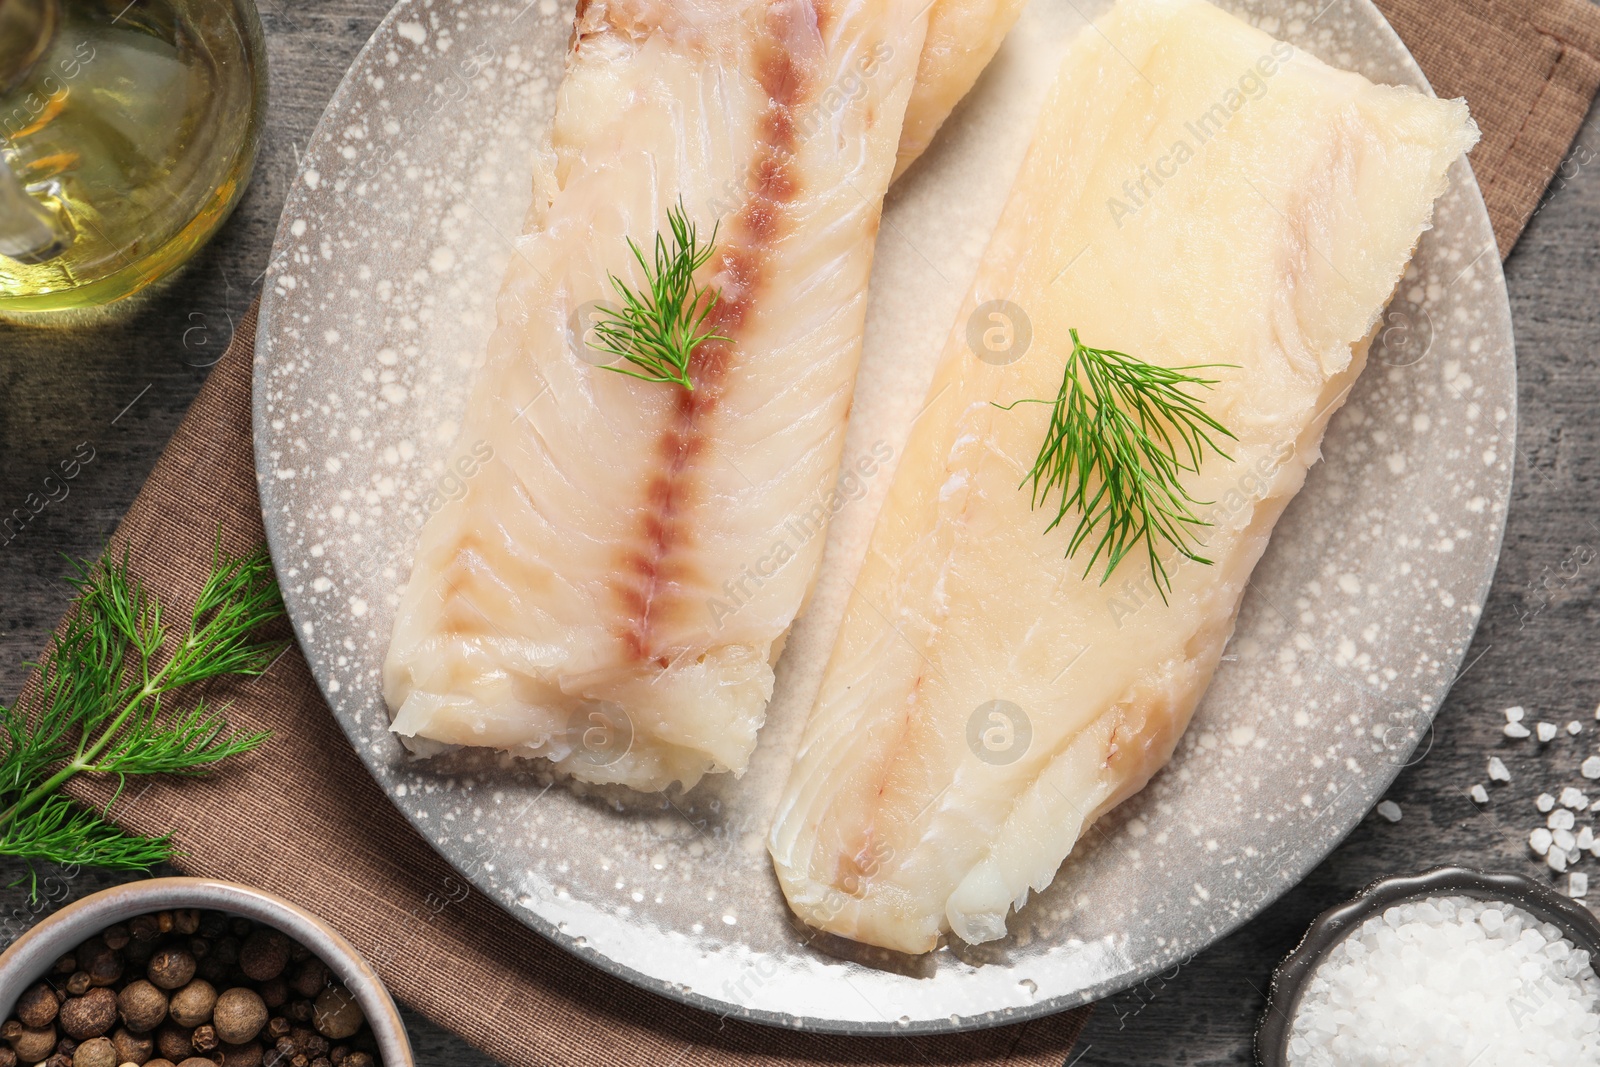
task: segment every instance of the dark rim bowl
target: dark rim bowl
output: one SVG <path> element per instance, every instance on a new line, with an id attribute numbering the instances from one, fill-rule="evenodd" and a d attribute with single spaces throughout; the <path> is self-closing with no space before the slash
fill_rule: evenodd
<path id="1" fill-rule="evenodd" d="M 0 1019 L 8 1017 L 22 991 L 48 972 L 57 958 L 107 927 L 145 913 L 180 908 L 210 909 L 247 917 L 283 932 L 312 951 L 355 996 L 375 1036 L 384 1067 L 416 1067 L 407 1033 L 393 1000 L 375 972 L 337 931 L 304 909 L 271 894 L 237 884 L 202 878 L 176 877 L 134 881 L 94 893 L 46 916 L 0 955 Z"/>
<path id="2" fill-rule="evenodd" d="M 1319 914 L 1293 952 L 1275 970 L 1266 1008 L 1255 1037 L 1256 1059 L 1259 1067 L 1287 1067 L 1290 1029 L 1305 984 L 1327 953 L 1365 920 L 1395 904 L 1432 896 L 1464 896 L 1478 900 L 1507 902 L 1561 929 L 1567 938 L 1600 962 L 1600 922 L 1586 907 L 1545 885 L 1520 875 L 1484 872 L 1456 866 L 1440 866 L 1414 876 L 1386 878 L 1373 883 L 1350 901 Z"/>

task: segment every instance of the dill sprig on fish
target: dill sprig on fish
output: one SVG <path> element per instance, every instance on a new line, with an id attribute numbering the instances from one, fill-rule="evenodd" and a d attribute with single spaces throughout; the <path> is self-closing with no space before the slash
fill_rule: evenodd
<path id="1" fill-rule="evenodd" d="M 1087 347 L 1074 329 L 1069 331 L 1073 343 L 1055 399 L 1026 399 L 995 406 L 1007 411 L 1022 403 L 1051 404 L 1051 420 L 1039 454 L 1021 485 L 1032 483 L 1033 507 L 1044 505 L 1055 492 L 1057 513 L 1045 531 L 1053 531 L 1074 510 L 1080 515 L 1065 554 L 1071 558 L 1100 530 L 1084 570 L 1085 578 L 1103 558 L 1102 585 L 1128 554 L 1143 545 L 1163 601 L 1172 587 L 1157 542 L 1169 543 L 1181 556 L 1206 565 L 1212 562 L 1198 553 L 1193 531 L 1209 524 L 1196 515 L 1193 507 L 1208 504 L 1192 497 L 1179 478 L 1182 472 L 1196 473 L 1207 448 L 1225 459 L 1231 458 L 1213 440 L 1213 433 L 1234 440 L 1233 434 L 1203 410 L 1198 399 L 1183 390 L 1188 387 L 1212 388 L 1218 381 L 1188 373 L 1233 365 L 1207 364 L 1168 368 L 1147 363 L 1122 352 Z"/>
<path id="2" fill-rule="evenodd" d="M 170 834 L 154 837 L 128 833 L 109 820 L 110 811 L 130 775 L 161 774 L 195 775 L 260 745 L 269 734 L 235 731 L 199 696 L 175 710 L 183 689 L 220 676 L 260 676 L 288 643 L 259 636 L 261 628 L 285 614 L 266 548 L 235 557 L 219 547 L 190 617 L 175 634 L 155 596 L 130 572 L 128 555 L 78 563 L 67 580 L 75 589 L 73 609 L 40 666 L 39 685 L 9 707 L 0 707 L 0 856 L 143 871 L 172 855 Z M 59 792 L 65 782 L 82 773 L 116 776 L 118 791 L 102 810 L 79 806 Z"/>
<path id="3" fill-rule="evenodd" d="M 651 382 L 675 383 L 693 392 L 688 366 L 695 350 L 706 341 L 730 339 L 704 326 L 720 298 L 720 290 L 704 288 L 694 283 L 693 276 L 714 254 L 717 226 L 702 246 L 681 200 L 667 212 L 672 245 L 662 233 L 656 234 L 653 264 L 647 261 L 641 248 L 629 237 L 628 244 L 643 272 L 647 285 L 638 291 L 613 274 L 609 278 L 622 303 L 621 309 L 601 305 L 592 328 L 597 340 L 592 347 L 625 360 L 637 370 L 607 364 L 603 369 Z"/>

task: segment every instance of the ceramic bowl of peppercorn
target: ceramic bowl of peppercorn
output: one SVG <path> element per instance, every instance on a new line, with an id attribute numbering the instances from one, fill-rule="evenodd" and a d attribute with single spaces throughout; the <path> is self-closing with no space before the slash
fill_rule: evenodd
<path id="1" fill-rule="evenodd" d="M 0 956 L 0 1005 L 6 1008 L 0 1031 L 0 1067 L 40 1064 L 47 1067 L 414 1067 L 413 1054 L 395 1004 L 375 973 L 342 937 L 314 916 L 278 897 L 240 885 L 198 878 L 161 878 L 120 885 L 79 900 L 44 919 Z"/>

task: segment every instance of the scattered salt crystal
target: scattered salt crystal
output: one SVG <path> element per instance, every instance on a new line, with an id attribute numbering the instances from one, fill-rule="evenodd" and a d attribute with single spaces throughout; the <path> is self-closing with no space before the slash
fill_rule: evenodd
<path id="1" fill-rule="evenodd" d="M 1470 791 L 1471 798 L 1478 804 L 1486 804 L 1489 798 L 1486 788 L 1481 784 L 1475 784 Z"/>
<path id="2" fill-rule="evenodd" d="M 1588 875 L 1575 872 L 1568 876 L 1568 896 L 1575 898 L 1581 898 L 1587 896 L 1588 886 Z"/>
<path id="3" fill-rule="evenodd" d="M 1514 706 L 1505 709 L 1504 714 L 1507 721 L 1513 723 L 1521 722 L 1525 716 L 1525 711 L 1523 707 L 1519 706 Z M 1600 707 L 1596 708 L 1596 718 L 1600 720 Z"/>
<path id="4" fill-rule="evenodd" d="M 1554 845 L 1569 854 L 1576 846 L 1576 837 L 1570 829 L 1555 829 L 1552 833 Z"/>
<path id="5" fill-rule="evenodd" d="M 1581 733 L 1583 728 L 1581 723 L 1577 720 L 1572 720 L 1566 725 L 1567 732 L 1571 735 L 1577 735 Z"/>
<path id="6" fill-rule="evenodd" d="M 1553 842 L 1553 834 L 1548 828 L 1538 827 L 1531 832 L 1529 840 L 1530 847 L 1536 854 L 1543 856 L 1547 854 Z"/>
<path id="7" fill-rule="evenodd" d="M 1546 865 L 1558 873 L 1565 872 L 1568 865 L 1567 855 L 1565 851 L 1553 847 L 1546 855 Z"/>
<path id="8" fill-rule="evenodd" d="M 1553 809 L 1555 805 L 1555 797 L 1548 793 L 1542 793 L 1535 799 L 1535 805 L 1540 812 L 1547 813 Z"/>
<path id="9" fill-rule="evenodd" d="M 1573 787 L 1569 786 L 1562 789 L 1559 799 L 1562 806 L 1577 810 L 1585 810 L 1588 806 L 1588 800 L 1584 793 Z"/>
<path id="10" fill-rule="evenodd" d="M 1392 823 L 1398 823 L 1402 817 L 1402 811 L 1398 804 L 1386 799 L 1378 804 L 1376 810 L 1379 815 Z"/>
<path id="11" fill-rule="evenodd" d="M 1509 782 L 1511 777 L 1503 761 L 1497 756 L 1491 756 L 1488 761 L 1487 768 L 1488 777 L 1492 780 L 1504 782 Z"/>
<path id="12" fill-rule="evenodd" d="M 1530 736 L 1530 730 L 1518 722 L 1508 722 L 1503 729 L 1504 734 L 1509 737 L 1516 739 L 1524 739 Z"/>
<path id="13" fill-rule="evenodd" d="M 1394 906 L 1370 918 L 1335 945 L 1308 980 L 1291 1024 L 1288 1063 L 1294 1067 L 1347 1067 L 1351 1065 L 1405 1064 L 1409 1067 L 1459 1067 L 1476 1059 L 1477 1067 L 1541 1067 L 1600 1064 L 1600 985 L 1586 953 L 1515 906 L 1456 898 L 1433 898 Z M 1586 892 L 1586 878 L 1577 874 L 1568 878 L 1568 894 Z"/>
<path id="14" fill-rule="evenodd" d="M 1575 814 L 1569 809 L 1561 808 L 1551 812 L 1547 818 L 1547 825 L 1552 829 L 1572 830 L 1575 825 Z"/>
<path id="15" fill-rule="evenodd" d="M 1587 779 L 1593 780 L 1600 779 L 1600 755 L 1592 755 L 1583 761 L 1580 768 L 1580 773 Z"/>
<path id="16" fill-rule="evenodd" d="M 1591 848 L 1595 840 L 1592 827 L 1584 826 L 1579 829 L 1576 838 L 1576 847 L 1583 850 L 1587 850 Z"/>
<path id="17" fill-rule="evenodd" d="M 1539 722 L 1536 727 L 1536 734 L 1540 742 L 1549 742 L 1557 735 L 1557 728 L 1554 724 L 1547 722 Z"/>

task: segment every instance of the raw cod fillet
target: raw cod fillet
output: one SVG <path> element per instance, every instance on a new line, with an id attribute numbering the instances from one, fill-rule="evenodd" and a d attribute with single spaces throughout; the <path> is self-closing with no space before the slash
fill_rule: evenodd
<path id="1" fill-rule="evenodd" d="M 933 0 L 916 80 L 906 112 L 894 175 L 896 179 L 928 148 L 941 125 L 985 69 L 1025 7 L 1028 0 Z"/>
<path id="2" fill-rule="evenodd" d="M 852 939 L 913 954 L 932 950 L 945 930 L 971 943 L 1003 937 L 1009 911 L 1046 886 L 1092 820 L 1141 788 L 1170 756 L 1230 637 L 1244 588 L 1277 519 L 1316 459 L 1327 422 L 1364 366 L 1369 335 L 1447 184 L 1447 168 L 1477 140 L 1466 107 L 1337 71 L 1198 0 L 1126 0 L 1073 43 L 890 488 L 770 836 L 770 850 L 789 905 L 809 924 Z M 1148 563 L 1131 554 L 1105 586 L 1064 553 L 1076 514 L 1053 532 L 1020 483 L 1039 451 L 1050 415 L 1046 405 L 1000 411 L 990 403 L 1057 395 L 1072 327 L 1088 346 L 1117 349 L 1165 366 L 1228 362 L 1204 407 L 1239 437 L 1183 480 L 1213 526 L 1199 532 L 1212 566 L 1169 558 L 1170 604 L 1156 596 Z M 1032 345 L 1005 366 L 1005 320 L 984 320 L 1000 352 L 983 361 L 969 345 L 968 314 L 989 300 L 1011 300 L 1031 319 Z"/>
<path id="3" fill-rule="evenodd" d="M 498 321 L 457 442 L 466 492 L 428 518 L 398 611 L 383 678 L 396 733 L 438 743 L 490 746 L 549 759 L 582 780 L 653 790 L 746 766 L 773 685 L 772 663 L 812 584 L 823 548 L 827 493 L 837 473 L 860 347 L 873 245 L 926 26 L 926 0 L 593 0 L 580 4 L 551 138 L 553 160 L 497 302 Z M 723 293 L 710 324 L 732 341 L 700 345 L 690 369 L 694 392 L 602 371 L 583 342 L 585 303 L 614 298 L 607 273 L 643 284 L 625 240 L 649 247 L 679 198 L 704 239 L 721 222 L 704 281 Z"/>

